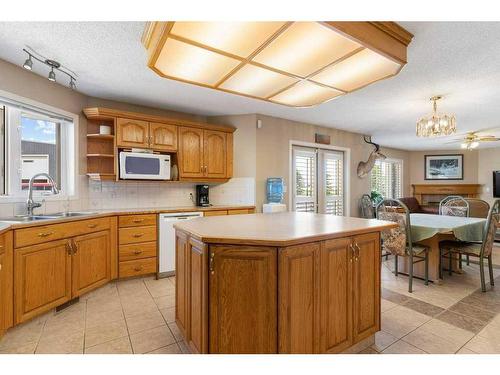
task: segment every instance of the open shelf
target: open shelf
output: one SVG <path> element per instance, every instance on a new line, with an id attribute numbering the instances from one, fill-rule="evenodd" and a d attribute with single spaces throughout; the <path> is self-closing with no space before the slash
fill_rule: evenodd
<path id="1" fill-rule="evenodd" d="M 101 157 L 110 158 L 114 158 L 114 154 L 103 154 L 98 153 L 94 154 L 87 154 L 87 157 Z"/>
<path id="2" fill-rule="evenodd" d="M 87 175 L 91 180 L 102 181 L 112 181 L 116 180 L 116 175 L 113 173 L 87 173 Z"/>
<path id="3" fill-rule="evenodd" d="M 87 138 L 95 139 L 108 140 L 112 140 L 114 139 L 114 135 L 96 134 L 87 134 Z"/>

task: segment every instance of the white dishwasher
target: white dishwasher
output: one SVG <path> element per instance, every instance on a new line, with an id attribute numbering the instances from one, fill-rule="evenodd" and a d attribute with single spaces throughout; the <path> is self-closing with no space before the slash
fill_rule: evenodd
<path id="1" fill-rule="evenodd" d="M 203 212 L 185 212 L 183 213 L 168 213 L 159 215 L 159 224 L 160 234 L 159 238 L 160 242 L 159 266 L 159 270 L 158 277 L 165 277 L 175 275 L 175 230 L 173 226 L 176 222 L 194 219 L 203 216 Z"/>

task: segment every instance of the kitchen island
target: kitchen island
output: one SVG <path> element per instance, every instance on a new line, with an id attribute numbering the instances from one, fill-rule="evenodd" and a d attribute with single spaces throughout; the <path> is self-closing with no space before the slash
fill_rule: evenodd
<path id="1" fill-rule="evenodd" d="M 380 331 L 380 231 L 395 226 L 388 222 L 317 214 L 291 213 L 259 214 L 202 218 L 176 224 L 176 322 L 191 350 L 196 353 L 334 353 L 359 351 L 372 344 L 375 332 Z"/>

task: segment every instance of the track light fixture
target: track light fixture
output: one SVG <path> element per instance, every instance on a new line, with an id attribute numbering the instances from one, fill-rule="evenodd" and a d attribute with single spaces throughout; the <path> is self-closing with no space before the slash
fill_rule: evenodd
<path id="1" fill-rule="evenodd" d="M 48 59 L 38 54 L 30 48 L 31 52 L 26 49 L 22 49 L 28 56 L 26 60 L 23 65 L 24 68 L 28 70 L 32 70 L 33 64 L 33 59 L 42 63 L 46 65 L 51 68 L 51 69 L 48 75 L 48 80 L 56 83 L 56 74 L 54 70 L 56 70 L 65 74 L 70 78 L 69 86 L 72 90 L 76 90 L 76 74 L 72 72 L 68 69 L 64 67 L 58 62 L 54 60 Z"/>

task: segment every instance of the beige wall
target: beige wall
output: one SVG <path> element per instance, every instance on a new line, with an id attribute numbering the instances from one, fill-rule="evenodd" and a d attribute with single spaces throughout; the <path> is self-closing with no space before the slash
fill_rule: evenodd
<path id="1" fill-rule="evenodd" d="M 410 152 L 410 163 L 409 167 L 410 179 L 410 184 L 474 184 L 478 183 L 478 150 L 466 151 L 467 152 L 450 150 L 440 151 L 436 151 L 416 151 Z M 463 154 L 464 156 L 463 164 L 464 170 L 464 180 L 425 180 L 424 169 L 424 155 L 442 155 L 444 154 Z"/>
<path id="2" fill-rule="evenodd" d="M 493 181 L 492 172 L 500 169 L 500 147 L 494 148 L 482 149 L 478 151 L 478 167 L 477 171 L 478 177 L 478 183 L 483 185 L 481 194 L 481 198 L 491 203 L 493 200 Z"/>

